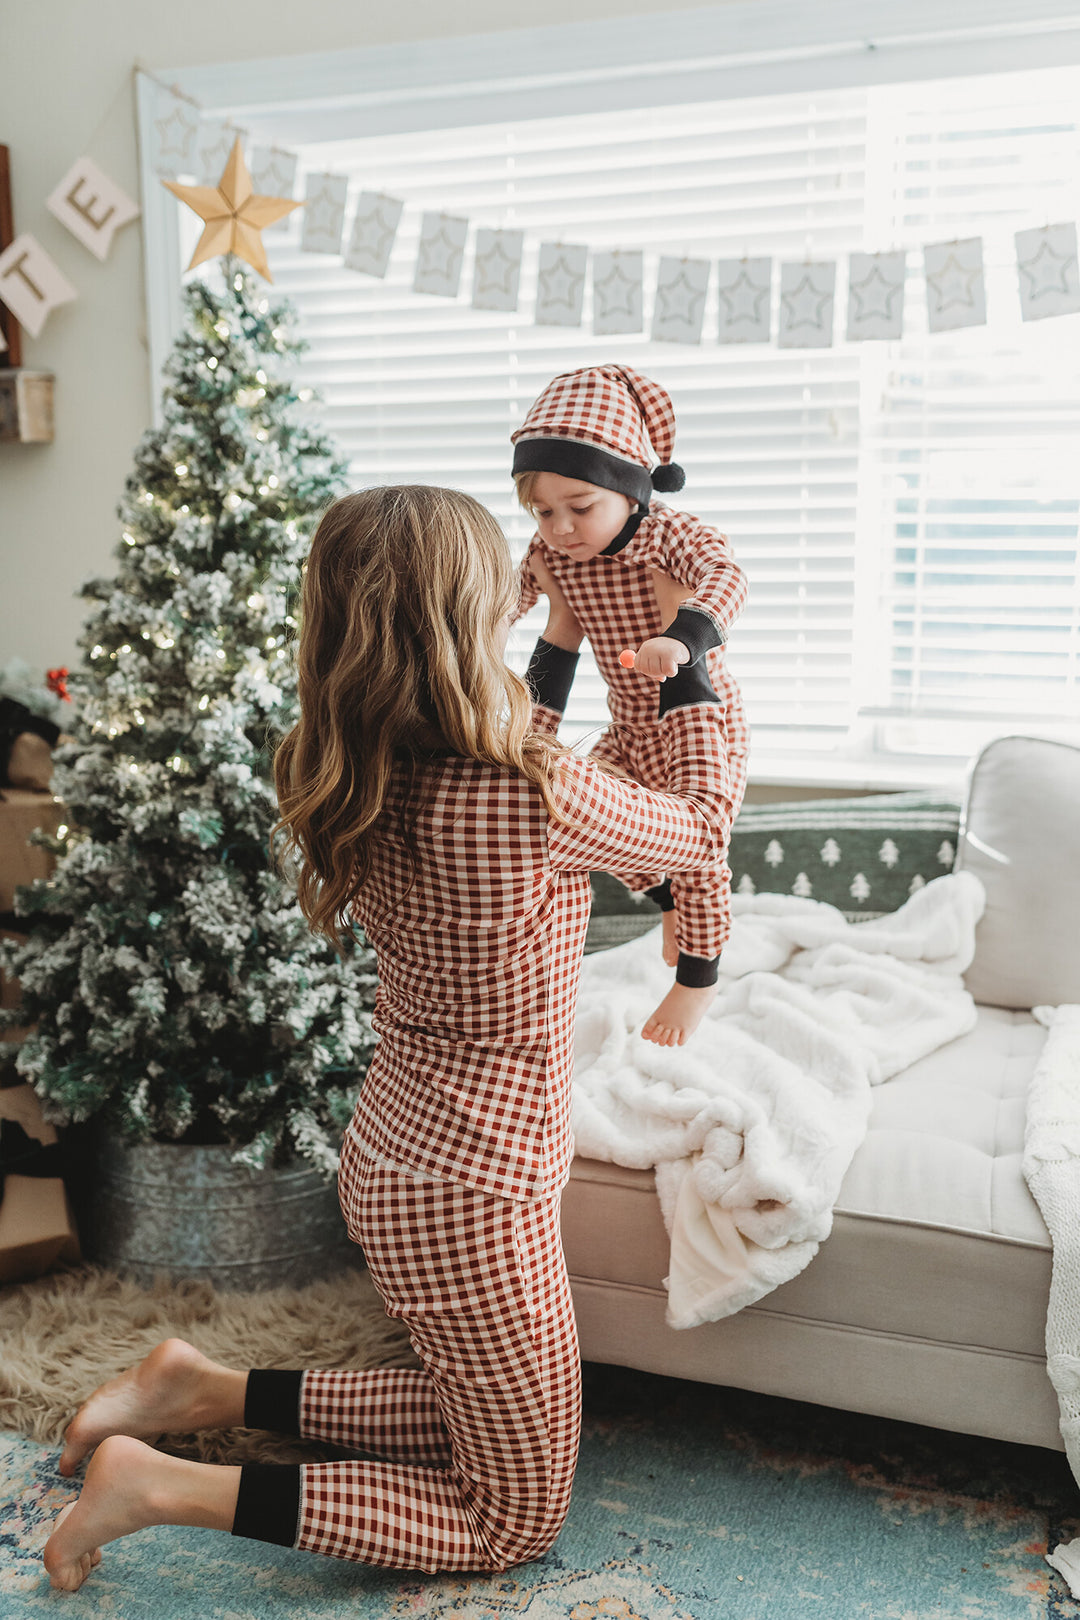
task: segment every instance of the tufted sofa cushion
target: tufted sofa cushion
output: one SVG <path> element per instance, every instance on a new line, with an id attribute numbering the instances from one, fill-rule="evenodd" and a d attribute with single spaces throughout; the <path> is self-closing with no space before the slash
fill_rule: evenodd
<path id="1" fill-rule="evenodd" d="M 941 1343 L 1042 1357 L 1051 1266 L 1050 1238 L 1021 1174 L 1024 1093 L 1047 1032 L 1026 1014 L 981 1007 L 975 1029 L 874 1090 L 870 1126 L 842 1184 L 832 1234 L 808 1268 L 749 1309 Z M 564 1241 L 571 1276 L 662 1292 L 669 1247 L 651 1173 L 578 1159 L 564 1197 Z"/>

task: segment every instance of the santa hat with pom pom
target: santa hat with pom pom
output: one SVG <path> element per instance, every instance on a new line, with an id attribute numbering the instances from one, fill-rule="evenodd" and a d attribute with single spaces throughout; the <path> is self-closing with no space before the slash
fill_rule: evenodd
<path id="1" fill-rule="evenodd" d="M 603 365 L 556 376 L 532 405 L 521 427 L 511 435 L 514 474 L 532 471 L 550 472 L 615 490 L 647 508 L 653 491 L 669 492 L 681 489 L 686 479 L 682 469 L 671 460 L 676 423 L 670 397 L 658 384 L 625 366 Z M 660 464 L 650 472 L 654 452 Z"/>

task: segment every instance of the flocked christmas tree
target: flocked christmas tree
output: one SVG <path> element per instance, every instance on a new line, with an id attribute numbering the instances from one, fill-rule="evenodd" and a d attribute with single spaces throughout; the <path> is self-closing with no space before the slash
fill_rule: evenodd
<path id="1" fill-rule="evenodd" d="M 52 879 L 20 892 L 19 911 L 32 920 L 29 942 L 4 948 L 6 964 L 21 980 L 24 1001 L 13 1018 L 36 1026 L 18 1052 L 17 1066 L 58 1122 L 99 1116 L 127 1137 L 235 1143 L 253 1166 L 296 1152 L 330 1169 L 372 1047 L 373 955 L 361 940 L 344 961 L 309 932 L 290 888 L 268 863 L 268 837 L 277 813 L 270 772 L 273 744 L 296 719 L 296 687 L 290 645 L 302 563 L 317 515 L 342 488 L 344 469 L 290 379 L 293 313 L 226 257 L 223 290 L 196 281 L 186 288 L 184 329 L 168 362 L 163 425 L 143 436 L 120 510 L 123 528 L 115 577 L 88 581 L 81 594 L 95 604 L 82 635 L 83 663 L 70 682 L 78 714 L 74 742 L 59 749 L 54 787 L 71 817 L 55 846 L 60 859 Z"/>

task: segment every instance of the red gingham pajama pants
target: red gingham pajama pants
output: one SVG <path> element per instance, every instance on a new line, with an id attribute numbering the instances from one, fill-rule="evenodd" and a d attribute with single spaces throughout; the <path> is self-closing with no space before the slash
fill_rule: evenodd
<path id="1" fill-rule="evenodd" d="M 568 1510 L 580 1431 L 580 1368 L 573 1308 L 561 1245 L 559 1196 L 513 1201 L 457 1183 L 421 1179 L 363 1158 L 347 1134 L 342 1158 L 341 1201 L 351 1237 L 360 1244 L 388 1314 L 406 1323 L 421 1370 L 308 1371 L 301 1384 L 300 1431 L 303 1436 L 376 1453 L 386 1460 L 329 1462 L 302 1466 L 297 1548 L 371 1564 L 428 1571 L 497 1570 L 540 1556 L 553 1544 Z"/>
<path id="2" fill-rule="evenodd" d="M 699 958 L 714 958 L 720 955 L 730 933 L 730 868 L 722 858 L 711 865 L 691 872 L 670 874 L 670 887 L 676 914 L 676 937 L 680 951 Z M 612 723 L 590 751 L 590 758 L 615 765 L 644 786 L 659 791 L 668 791 L 669 766 L 660 723 L 635 725 Z M 725 731 L 731 797 L 731 821 L 737 815 L 746 786 L 749 740 L 741 703 L 733 692 L 726 707 L 702 706 L 710 721 Z M 621 879 L 632 892 L 641 893 L 661 885 L 667 874 L 662 872 L 644 872 Z"/>

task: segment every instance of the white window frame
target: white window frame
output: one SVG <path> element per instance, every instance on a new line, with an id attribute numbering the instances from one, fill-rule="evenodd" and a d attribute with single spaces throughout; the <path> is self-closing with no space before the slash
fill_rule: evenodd
<path id="1" fill-rule="evenodd" d="M 183 277 L 177 208 L 153 168 L 154 128 L 172 84 L 198 102 L 205 116 L 227 118 L 247 131 L 253 144 L 289 146 L 424 129 L 686 102 L 751 97 L 1080 63 L 1080 14 L 1074 0 L 826 0 L 734 0 L 730 4 L 649 15 L 243 61 L 159 69 L 137 76 L 137 94 L 147 309 L 153 408 L 158 422 L 165 361 L 179 333 Z M 958 762 L 919 758 L 860 763 L 846 757 L 752 768 L 754 782 L 781 781 L 819 787 L 891 787 L 957 779 Z"/>

